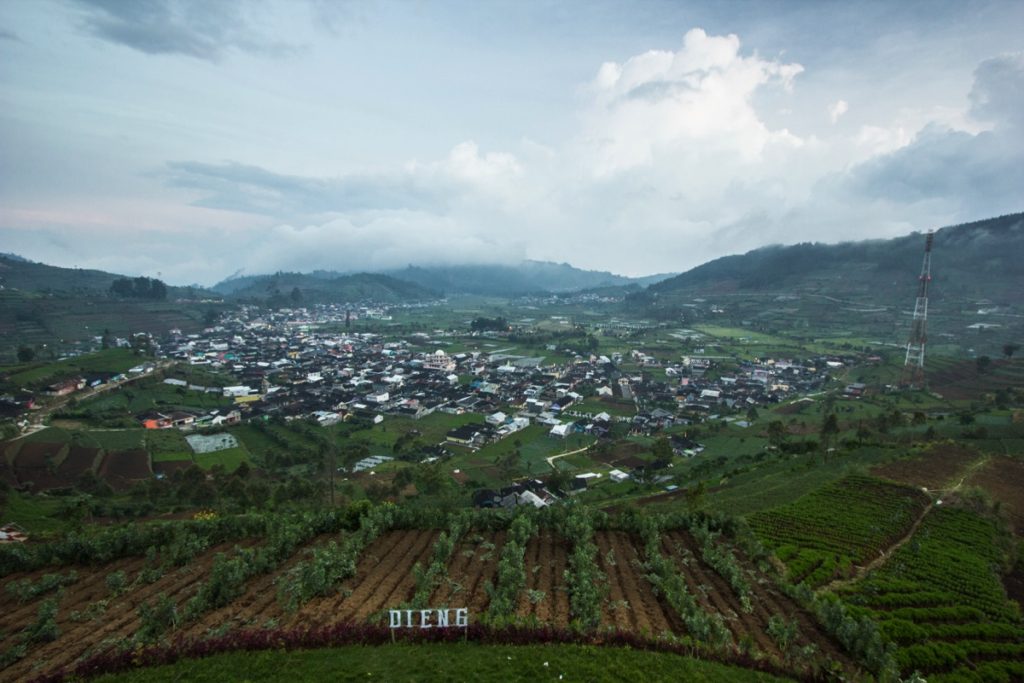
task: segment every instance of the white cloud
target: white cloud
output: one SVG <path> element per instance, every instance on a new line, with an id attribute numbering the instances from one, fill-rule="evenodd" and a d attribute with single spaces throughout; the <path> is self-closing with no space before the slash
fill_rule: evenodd
<path id="1" fill-rule="evenodd" d="M 1024 102 L 1021 55 L 1006 55 L 980 64 L 971 91 L 966 73 L 953 89 L 962 99 L 870 99 L 858 77 L 883 93 L 894 88 L 884 72 L 824 75 L 808 50 L 808 70 L 788 58 L 761 55 L 734 35 L 715 36 L 693 28 L 675 49 L 646 50 L 602 63 L 599 58 L 572 72 L 593 74 L 575 89 L 574 127 L 494 131 L 465 117 L 447 129 L 430 122 L 447 111 L 441 107 L 406 117 L 422 128 L 406 137 L 430 141 L 408 152 L 402 145 L 377 153 L 386 143 L 366 132 L 366 155 L 346 156 L 352 140 L 374 125 L 398 131 L 405 122 L 394 111 L 421 96 L 395 86 L 401 104 L 371 97 L 358 81 L 343 99 L 317 102 L 333 125 L 335 112 L 359 102 L 369 113 L 330 145 L 309 150 L 295 141 L 335 138 L 312 117 L 308 137 L 287 137 L 288 125 L 273 126 L 257 111 L 225 124 L 217 145 L 155 153 L 123 173 L 162 201 L 143 240 L 123 237 L 146 218 L 90 191 L 86 200 L 41 203 L 15 195 L 12 182 L 34 175 L 51 179 L 50 164 L 31 165 L 36 141 L 21 154 L 8 183 L 0 223 L 15 227 L 52 226 L 53 250 L 65 265 L 161 270 L 171 282 L 214 281 L 233 271 L 390 268 L 421 262 L 510 261 L 529 256 L 633 274 L 686 269 L 708 259 L 773 242 L 852 239 L 888 235 L 1001 212 L 1019 197 Z M 283 78 L 296 79 L 287 59 L 260 67 L 276 73 L 289 123 L 297 119 L 292 107 L 315 89 L 283 89 Z M 43 229 L 33 235 L 6 233 L 0 241 L 32 258 L 47 259 Z M 529 85 L 565 88 L 551 95 L 567 100 L 573 88 L 544 74 Z M 96 231 L 67 229 L 95 213 Z M 473 110 L 472 92 L 446 106 Z M 213 73 L 206 62 L 181 60 L 197 73 Z M 240 79 L 242 58 L 222 62 Z M 161 128 L 145 139 L 180 139 Z M 311 70 L 303 75 L 320 88 L 325 81 Z M 154 257 L 124 258 L 127 249 Z M 136 167 L 160 172 L 133 176 Z M 181 212 L 162 210 L 173 203 Z"/>
<path id="2" fill-rule="evenodd" d="M 829 118 L 832 124 L 836 124 L 841 117 L 848 111 L 849 105 L 845 100 L 839 99 L 828 107 Z"/>
<path id="3" fill-rule="evenodd" d="M 802 142 L 786 129 L 772 130 L 760 119 L 751 101 L 757 89 L 767 86 L 791 88 L 794 79 L 804 68 L 800 65 L 741 55 L 738 36 L 708 36 L 701 28 L 688 31 L 678 52 L 651 50 L 618 63 L 604 63 L 586 91 L 592 99 L 584 115 L 585 153 L 596 176 L 606 176 L 655 163 L 661 158 L 683 154 L 698 164 L 714 160 L 749 163 L 759 161 L 769 145 L 799 146 Z"/>

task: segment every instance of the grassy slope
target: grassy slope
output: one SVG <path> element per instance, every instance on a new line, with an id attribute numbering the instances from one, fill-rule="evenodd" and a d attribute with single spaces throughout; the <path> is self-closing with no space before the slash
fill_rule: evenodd
<path id="1" fill-rule="evenodd" d="M 251 652 L 233 653 L 99 678 L 104 683 L 174 681 L 279 681 L 284 675 L 288 680 L 473 681 L 612 681 L 635 680 L 736 681 L 777 681 L 782 679 L 733 667 L 700 661 L 673 654 L 643 652 L 623 649 L 570 646 L 487 646 L 468 644 L 464 645 L 399 645 L 380 647 L 355 646 L 296 652 Z"/>

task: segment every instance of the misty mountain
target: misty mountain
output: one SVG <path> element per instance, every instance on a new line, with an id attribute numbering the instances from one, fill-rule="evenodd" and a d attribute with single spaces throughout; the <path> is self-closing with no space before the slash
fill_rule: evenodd
<path id="1" fill-rule="evenodd" d="M 631 278 L 603 271 L 593 271 L 580 269 L 565 263 L 534 261 L 524 261 L 515 265 L 410 266 L 401 270 L 389 271 L 390 275 L 448 293 L 458 293 L 497 296 L 513 296 L 527 294 L 564 293 L 588 289 L 622 286 L 634 284 L 645 285 L 659 281 L 671 275 L 655 275 L 642 278 Z"/>
<path id="2" fill-rule="evenodd" d="M 440 297 L 439 293 L 412 283 L 381 274 L 362 273 L 341 275 L 320 271 L 314 274 L 290 273 L 280 272 L 269 275 L 235 277 L 213 286 L 214 291 L 232 298 L 258 301 L 272 305 L 299 305 L 315 303 L 334 303 L 364 301 L 391 303 L 432 300 Z"/>
<path id="3" fill-rule="evenodd" d="M 922 232 L 897 238 L 833 244 L 808 243 L 760 248 L 743 254 L 719 258 L 650 286 L 644 294 L 662 296 L 708 293 L 818 293 L 838 297 L 858 297 L 883 303 L 911 304 L 923 257 L 925 237 Z M 940 229 L 935 232 L 932 254 L 931 297 L 951 296 L 999 301 L 1019 300 L 1024 276 L 1024 212 Z"/>
<path id="4" fill-rule="evenodd" d="M 669 278 L 671 274 L 654 275 L 636 278 L 625 277 L 608 272 L 583 270 L 564 263 L 524 261 L 516 265 L 496 264 L 437 266 L 418 266 L 410 265 L 403 269 L 385 271 L 381 274 L 442 294 L 465 294 L 503 297 L 530 294 L 545 294 L 628 286 L 645 286 Z M 267 276 L 263 275 L 238 275 L 214 285 L 213 290 L 228 295 L 249 288 Z M 329 280 L 353 274 L 319 270 L 308 273 L 307 277 L 322 280 Z"/>

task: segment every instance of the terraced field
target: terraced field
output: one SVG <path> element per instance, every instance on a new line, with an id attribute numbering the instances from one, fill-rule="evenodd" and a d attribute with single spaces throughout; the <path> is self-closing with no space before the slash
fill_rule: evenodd
<path id="1" fill-rule="evenodd" d="M 965 510 L 936 508 L 928 515 L 909 543 L 900 548 L 886 564 L 857 583 L 841 591 L 842 598 L 857 612 L 878 621 L 884 634 L 898 645 L 897 662 L 904 675 L 919 670 L 929 681 L 1024 680 L 1024 626 L 1019 605 L 1009 600 L 993 568 L 1000 566 L 1007 539 L 996 523 Z"/>
<path id="2" fill-rule="evenodd" d="M 809 494 L 787 505 L 754 515 L 750 519 L 751 525 L 787 566 L 789 579 L 794 583 L 805 583 L 814 589 L 834 580 L 853 576 L 856 566 L 862 566 L 879 557 L 883 551 L 907 533 L 929 504 L 929 497 L 918 489 L 859 475 L 852 475 Z"/>
<path id="3" fill-rule="evenodd" d="M 857 667 L 822 629 L 814 617 L 784 595 L 754 563 L 746 561 L 721 532 L 702 527 L 664 529 L 655 559 L 647 542 L 628 529 L 601 522 L 600 528 L 547 519 L 503 528 L 490 518 L 457 517 L 445 528 L 415 528 L 413 521 L 385 505 L 356 520 L 328 514 L 285 522 L 257 520 L 237 529 L 174 522 L 152 539 L 134 538 L 128 534 L 77 541 L 36 557 L 0 554 L 6 588 L 0 596 L 0 681 L 16 681 L 71 668 L 90 658 L 153 643 L 188 642 L 255 630 L 286 633 L 317 632 L 359 624 L 386 629 L 388 608 L 467 607 L 473 625 L 515 625 L 529 642 L 531 629 L 556 629 L 614 641 L 620 633 L 649 642 L 684 642 L 729 662 L 755 659 L 800 676 L 835 665 L 856 672 Z M 96 558 L 91 564 L 62 563 L 75 556 Z M 701 625 L 712 621 L 723 626 L 709 633 Z M 678 575 L 666 585 L 652 577 Z"/>

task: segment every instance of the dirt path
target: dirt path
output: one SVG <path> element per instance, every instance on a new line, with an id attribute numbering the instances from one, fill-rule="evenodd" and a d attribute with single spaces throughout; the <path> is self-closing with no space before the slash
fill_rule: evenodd
<path id="1" fill-rule="evenodd" d="M 573 451 L 550 456 L 546 458 L 546 462 L 554 469 L 555 468 L 554 461 L 556 459 L 584 452 L 588 450 L 590 447 L 589 445 L 582 448 L 577 449 Z"/>
<path id="2" fill-rule="evenodd" d="M 836 590 L 851 585 L 865 577 L 868 573 L 884 564 L 895 552 L 912 538 L 926 517 L 936 504 L 941 505 L 941 498 L 938 494 L 951 494 L 960 490 L 966 480 L 989 462 L 991 456 L 984 456 L 973 461 L 965 468 L 958 482 L 951 487 L 943 489 L 925 490 L 934 498 L 922 511 L 905 535 L 880 553 L 875 559 L 863 566 L 859 566 L 855 568 L 854 576 L 846 579 L 837 579 L 818 588 L 815 592 L 819 594 Z"/>

